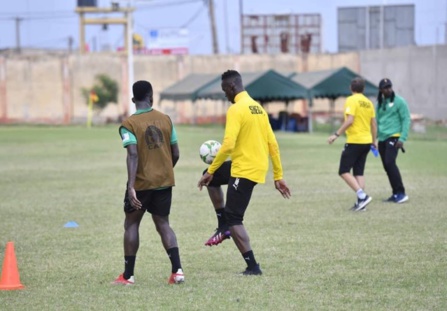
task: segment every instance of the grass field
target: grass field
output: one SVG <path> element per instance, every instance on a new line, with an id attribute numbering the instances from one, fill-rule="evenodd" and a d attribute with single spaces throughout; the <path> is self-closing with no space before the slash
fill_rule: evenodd
<path id="1" fill-rule="evenodd" d="M 205 139 L 222 139 L 223 127 L 177 127 L 180 144 L 181 156 L 177 167 L 171 221 L 178 238 L 186 279 L 185 285 L 168 286 L 170 264 L 149 216 L 142 222 L 140 250 L 137 259 L 135 275 L 137 284 L 132 287 L 113 287 L 109 284 L 123 269 L 122 244 L 123 222 L 122 202 L 126 178 L 125 157 L 116 126 L 92 128 L 67 127 L 0 126 L 0 257 L 2 261 L 6 243 L 13 240 L 22 283 L 27 288 L 17 291 L 0 291 L 0 310 L 313 310 L 447 310 L 447 179 L 447 140 L 410 140 L 406 145 L 407 153 L 399 155 L 399 163 L 410 201 L 399 206 L 380 202 L 390 195 L 390 188 L 379 159 L 369 155 L 366 169 L 367 191 L 374 199 L 365 213 L 348 212 L 356 197 L 337 175 L 339 157 L 344 139 L 340 139 L 332 146 L 326 145 L 327 134 L 309 134 L 278 133 L 286 179 L 292 191 L 292 198 L 286 201 L 275 191 L 269 172 L 267 184 L 256 186 L 246 217 L 246 226 L 251 236 L 253 250 L 264 272 L 262 277 L 244 277 L 237 275 L 246 265 L 231 240 L 211 249 L 202 245 L 217 225 L 206 191 L 199 192 L 195 186 L 205 166 L 198 157 L 198 147 Z M 79 228 L 63 228 L 67 221 L 77 221 Z"/>

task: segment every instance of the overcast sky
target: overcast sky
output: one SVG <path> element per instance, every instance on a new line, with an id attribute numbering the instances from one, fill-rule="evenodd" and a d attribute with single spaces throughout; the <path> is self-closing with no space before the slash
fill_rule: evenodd
<path id="1" fill-rule="evenodd" d="M 242 1 L 244 14 L 289 14 L 320 13 L 323 21 L 322 30 L 323 52 L 337 52 L 337 8 L 353 6 L 408 4 L 415 4 L 415 42 L 419 45 L 445 44 L 446 37 L 445 33 L 447 17 L 447 0 L 338 0 L 316 0 L 308 1 L 296 0 L 214 0 L 220 53 L 238 53 L 240 49 L 240 25 L 239 21 L 240 5 Z M 16 47 L 16 18 L 20 18 L 20 39 L 22 47 L 67 49 L 68 45 L 68 37 L 73 36 L 75 48 L 79 45 L 79 21 L 75 10 L 78 0 L 14 0 L 12 1 L 2 1 L 0 8 L 0 49 Z M 150 30 L 166 28 L 187 28 L 189 35 L 189 49 L 191 54 L 210 54 L 212 50 L 210 24 L 207 9 L 203 0 L 133 0 L 136 7 L 134 29 L 147 41 Z M 95 45 L 98 49 L 106 45 L 116 48 L 123 45 L 123 27 L 115 25 L 104 31 L 101 26 L 91 25 L 86 28 L 86 39 L 90 46 Z M 112 0 L 97 0 L 98 7 L 110 7 Z M 129 1 L 116 0 L 124 7 Z"/>

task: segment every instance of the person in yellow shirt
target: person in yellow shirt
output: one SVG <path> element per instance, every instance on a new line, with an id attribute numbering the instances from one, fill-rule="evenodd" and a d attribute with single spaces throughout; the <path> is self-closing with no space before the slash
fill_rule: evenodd
<path id="1" fill-rule="evenodd" d="M 231 156 L 231 176 L 228 182 L 227 193 L 227 201 L 224 208 L 225 219 L 235 244 L 242 255 L 247 265 L 243 275 L 261 275 L 262 271 L 251 248 L 249 236 L 243 224 L 245 212 L 249 204 L 254 187 L 259 183 L 265 183 L 265 179 L 268 169 L 270 156 L 273 166 L 273 174 L 275 187 L 284 198 L 289 198 L 291 193 L 284 179 L 278 143 L 269 122 L 268 115 L 260 104 L 251 98 L 244 88 L 241 76 L 236 70 L 228 70 L 221 75 L 221 87 L 227 99 L 234 104 L 227 110 L 225 132 L 222 145 L 214 160 L 206 172 L 198 182 L 199 189 L 210 184 L 217 169 Z"/>
<path id="2" fill-rule="evenodd" d="M 364 170 L 366 162 L 367 156 L 372 146 L 377 149 L 377 128 L 375 116 L 375 110 L 371 101 L 363 95 L 365 85 L 365 81 L 360 77 L 356 77 L 351 82 L 350 88 L 353 94 L 347 98 L 344 107 L 344 121 L 340 128 L 331 135 L 328 139 L 328 143 L 332 144 L 339 136 L 345 132 L 347 139 L 341 156 L 339 168 L 339 176 L 357 193 L 357 201 L 351 209 L 353 211 L 362 211 L 366 210 L 366 206 L 371 202 L 372 198 L 364 192 L 365 185 Z"/>

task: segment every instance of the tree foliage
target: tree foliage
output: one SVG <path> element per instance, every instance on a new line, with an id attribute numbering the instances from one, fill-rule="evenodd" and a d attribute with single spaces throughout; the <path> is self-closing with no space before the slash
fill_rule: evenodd
<path id="1" fill-rule="evenodd" d="M 105 74 L 100 74 L 95 77 L 96 81 L 94 85 L 90 88 L 83 88 L 82 93 L 85 99 L 87 104 L 88 104 L 91 91 L 95 92 L 98 98 L 98 101 L 94 103 L 94 109 L 102 109 L 108 105 L 106 104 L 113 103 L 117 104 L 118 92 L 119 90 L 118 83 L 107 75 Z"/>

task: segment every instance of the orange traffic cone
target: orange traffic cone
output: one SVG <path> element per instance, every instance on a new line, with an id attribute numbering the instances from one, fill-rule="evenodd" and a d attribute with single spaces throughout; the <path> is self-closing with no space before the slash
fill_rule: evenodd
<path id="1" fill-rule="evenodd" d="M 20 279 L 18 270 L 17 265 L 13 242 L 8 242 L 6 245 L 5 255 L 2 270 L 0 281 L 0 290 L 12 290 L 21 289 L 25 287 L 20 283 Z"/>

